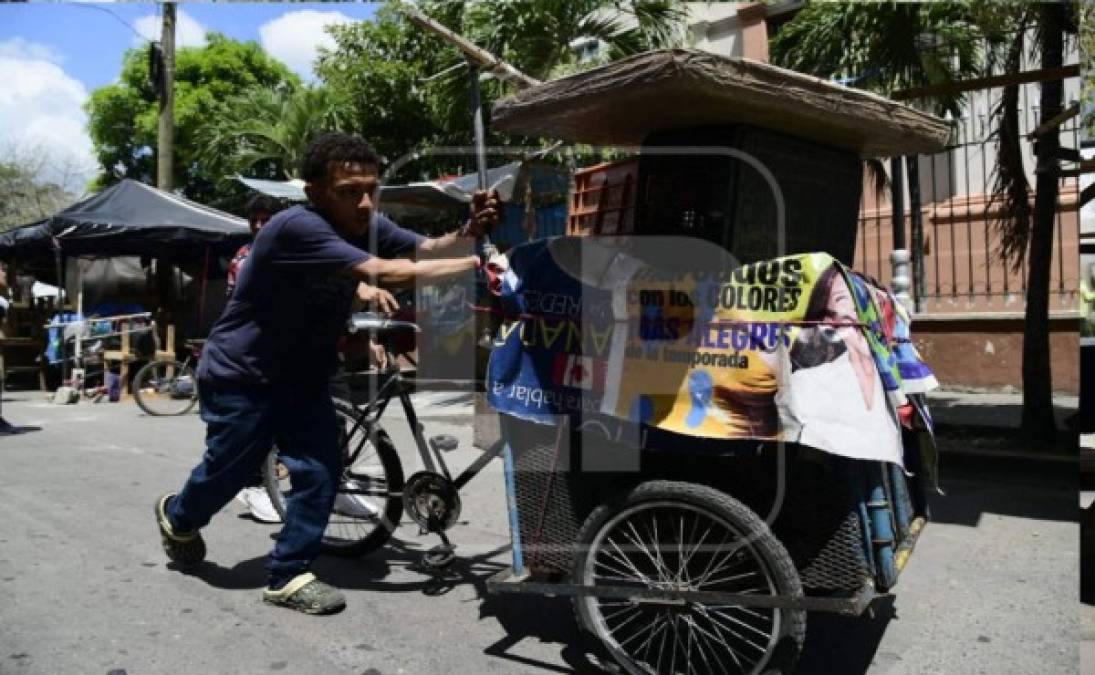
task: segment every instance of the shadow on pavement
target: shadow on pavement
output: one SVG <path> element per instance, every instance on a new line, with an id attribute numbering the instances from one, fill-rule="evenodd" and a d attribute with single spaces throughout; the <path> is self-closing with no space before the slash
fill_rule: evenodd
<path id="1" fill-rule="evenodd" d="M 894 596 L 884 596 L 873 603 L 861 617 L 847 617 L 826 613 L 809 613 L 806 638 L 796 675 L 818 675 L 836 673 L 851 675 L 865 673 L 876 659 L 876 653 L 890 621 L 896 617 L 895 600 Z"/>
<path id="2" fill-rule="evenodd" d="M 968 425 L 980 428 L 1004 428 L 1011 427 L 1017 430 L 1022 416 L 1022 406 L 1021 397 L 1016 396 L 1011 400 L 993 400 L 990 405 L 982 401 L 970 402 L 964 395 L 938 391 L 930 394 L 929 400 L 933 417 L 937 424 L 946 426 L 955 425 L 961 426 Z M 1077 406 L 1069 401 L 1062 401 L 1059 397 L 1055 397 L 1053 403 L 1053 412 L 1059 427 L 1063 427 L 1067 418 L 1077 413 Z"/>
<path id="3" fill-rule="evenodd" d="M 390 593 L 419 593 L 426 596 L 443 595 L 460 586 L 473 586 L 480 601 L 479 620 L 494 618 L 504 630 L 506 636 L 484 648 L 485 654 L 517 665 L 528 672 L 587 673 L 604 673 L 579 628 L 569 599 L 532 595 L 491 595 L 486 590 L 487 579 L 508 566 L 508 559 L 501 557 L 509 548 L 508 544 L 476 555 L 459 557 L 445 570 L 432 570 L 422 567 L 420 560 L 424 549 L 400 540 L 394 540 L 382 550 L 361 558 L 343 558 L 327 555 L 321 556 L 312 567 L 320 578 L 341 589 Z M 805 645 L 796 673 L 818 675 L 837 672 L 853 675 L 867 672 L 871 664 L 887 656 L 876 653 L 889 623 L 896 615 L 893 596 L 886 596 L 876 601 L 861 618 L 852 618 L 823 613 L 810 613 Z M 169 568 L 200 579 L 216 588 L 237 590 L 263 588 L 266 582 L 265 555 L 224 567 L 208 561 L 188 569 L 169 564 Z M 522 654 L 514 647 L 528 639 L 559 647 L 559 654 L 566 666 L 542 661 Z M 411 579 L 400 573 L 399 580 L 388 580 L 398 570 L 414 571 L 422 576 Z"/>
<path id="4" fill-rule="evenodd" d="M 313 565 L 313 571 L 324 581 L 346 591 L 367 591 L 389 593 L 417 593 L 432 597 L 446 594 L 459 586 L 472 586 L 481 602 L 480 619 L 495 618 L 505 630 L 506 637 L 484 649 L 486 654 L 520 664 L 531 670 L 550 672 L 600 673 L 585 651 L 569 600 L 532 595 L 495 596 L 487 593 L 486 584 L 488 578 L 508 567 L 508 559 L 498 558 L 510 549 L 508 544 L 476 555 L 460 556 L 446 569 L 434 570 L 421 566 L 421 557 L 424 550 L 399 540 L 393 540 L 382 550 L 360 558 L 343 558 L 323 554 Z M 209 560 L 187 569 L 169 562 L 168 568 L 199 579 L 216 588 L 235 590 L 264 588 L 266 584 L 265 555 L 224 567 Z M 562 657 L 570 669 L 509 653 L 513 646 L 528 638 L 559 645 Z M 409 580 L 402 574 L 397 582 L 388 578 L 397 570 L 410 570 L 422 576 Z"/>
<path id="5" fill-rule="evenodd" d="M 494 616 L 506 631 L 506 637 L 485 649 L 485 653 L 543 671 L 552 672 L 602 673 L 593 654 L 585 648 L 586 642 L 579 629 L 569 600 L 530 595 L 513 597 L 489 596 L 481 609 L 481 618 Z M 896 617 L 893 595 L 877 600 L 862 617 L 854 618 L 822 613 L 809 614 L 805 645 L 795 675 L 828 675 L 834 673 L 849 675 L 865 673 L 876 660 L 876 653 L 891 619 Z M 546 643 L 561 644 L 561 656 L 570 669 L 508 653 L 513 646 L 526 638 L 534 638 Z"/>
<path id="6" fill-rule="evenodd" d="M 0 431 L 0 438 L 7 436 L 15 436 L 42 430 L 42 426 L 26 425 L 14 425 Z"/>
<path id="7" fill-rule="evenodd" d="M 442 595 L 461 585 L 475 586 L 478 597 L 486 596 L 486 579 L 506 567 L 503 563 L 489 561 L 509 549 L 508 545 L 476 556 L 459 557 L 447 568 L 436 571 L 420 567 L 421 551 L 409 548 L 400 541 L 394 541 L 381 551 L 359 558 L 321 555 L 312 567 L 319 578 L 339 588 L 350 590 L 386 592 L 417 592 L 431 596 Z M 235 590 L 262 588 L 266 586 L 265 555 L 237 562 L 233 567 L 225 567 L 208 560 L 189 568 L 168 562 L 168 569 L 198 578 L 216 588 Z M 385 580 L 396 568 L 408 569 L 422 573 L 422 579 L 396 582 Z"/>
<path id="8" fill-rule="evenodd" d="M 977 527 L 983 514 L 988 513 L 1031 519 L 1064 522 L 1076 522 L 1078 513 L 1077 504 L 1078 476 L 1077 465 L 1065 462 L 1053 463 L 1020 458 L 944 455 L 941 462 L 941 485 L 944 495 L 929 494 L 931 520 L 935 522 Z"/>
<path id="9" fill-rule="evenodd" d="M 266 573 L 264 568 L 265 555 L 247 560 L 241 561 L 230 567 L 224 567 L 208 560 L 193 566 L 184 567 L 172 562 L 167 563 L 167 568 L 185 575 L 195 577 L 216 588 L 230 590 L 258 589 L 266 587 Z"/>

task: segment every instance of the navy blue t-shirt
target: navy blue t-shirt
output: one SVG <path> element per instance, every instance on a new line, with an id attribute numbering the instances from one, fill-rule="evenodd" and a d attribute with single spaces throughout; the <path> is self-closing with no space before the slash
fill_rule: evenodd
<path id="1" fill-rule="evenodd" d="M 372 227 L 360 241 L 351 242 L 341 237 L 327 221 L 308 206 L 296 206 L 276 214 L 257 234 L 234 292 L 207 339 L 198 368 L 199 380 L 215 384 L 319 384 L 330 378 L 337 366 L 337 345 L 350 311 L 358 281 L 341 272 L 375 255 L 386 258 L 412 253 L 426 238 L 399 227 L 382 215 L 375 218 Z"/>

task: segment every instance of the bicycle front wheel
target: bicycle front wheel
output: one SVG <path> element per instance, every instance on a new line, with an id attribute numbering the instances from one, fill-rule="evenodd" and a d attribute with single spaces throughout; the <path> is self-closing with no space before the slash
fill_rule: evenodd
<path id="1" fill-rule="evenodd" d="M 156 416 L 181 415 L 191 410 L 198 398 L 196 377 L 192 368 L 185 363 L 177 361 L 152 361 L 140 369 L 134 379 L 133 386 L 134 397 L 139 407 L 148 414 Z"/>
<path id="2" fill-rule="evenodd" d="M 348 556 L 361 556 L 380 548 L 388 541 L 402 518 L 404 477 L 398 454 L 387 433 L 377 426 L 370 427 L 359 425 L 357 413 L 353 406 L 337 400 L 335 406 L 340 428 L 340 446 L 345 463 L 334 505 L 322 542 L 324 553 Z M 262 470 L 266 490 L 278 514 L 285 520 L 292 491 L 292 477 L 278 461 L 275 447 L 268 455 Z"/>

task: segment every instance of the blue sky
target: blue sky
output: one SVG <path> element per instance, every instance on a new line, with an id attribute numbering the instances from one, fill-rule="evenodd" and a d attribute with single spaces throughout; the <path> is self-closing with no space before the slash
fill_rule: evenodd
<path id="1" fill-rule="evenodd" d="M 112 82 L 119 72 L 123 53 L 139 38 L 122 21 L 133 27 L 159 23 L 148 18 L 158 16 L 159 6 L 153 3 L 43 3 L 0 4 L 0 42 L 18 38 L 54 49 L 62 58 L 67 72 L 90 89 Z M 374 4 L 339 3 L 201 3 L 179 3 L 180 11 L 206 29 L 223 33 L 235 39 L 260 41 L 260 27 L 287 14 L 305 11 L 337 12 L 353 19 L 370 19 L 378 6 Z"/>
<path id="2" fill-rule="evenodd" d="M 159 5 L 152 3 L 31 3 L 0 3 L 0 87 L 0 161 L 29 156 L 48 158 L 47 172 L 60 164 L 73 171 L 73 186 L 95 172 L 82 105 L 92 90 L 117 80 L 124 52 L 144 41 L 136 32 L 148 38 L 159 38 Z M 177 43 L 181 46 L 201 45 L 206 31 L 217 31 L 240 41 L 255 40 L 271 55 L 308 79 L 317 46 L 329 40 L 322 28 L 327 24 L 371 19 L 379 5 L 362 3 L 179 3 L 178 8 Z"/>

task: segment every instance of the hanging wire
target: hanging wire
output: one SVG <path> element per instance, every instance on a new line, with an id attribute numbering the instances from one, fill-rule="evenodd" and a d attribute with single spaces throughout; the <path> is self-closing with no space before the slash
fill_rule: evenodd
<path id="1" fill-rule="evenodd" d="M 108 8 L 96 3 L 73 3 L 73 6 L 97 10 L 107 13 L 117 21 L 126 27 L 143 41 L 153 42 L 137 31 L 134 27 Z M 161 11 L 161 5 L 157 2 L 157 12 Z"/>

